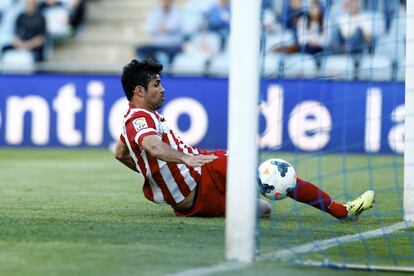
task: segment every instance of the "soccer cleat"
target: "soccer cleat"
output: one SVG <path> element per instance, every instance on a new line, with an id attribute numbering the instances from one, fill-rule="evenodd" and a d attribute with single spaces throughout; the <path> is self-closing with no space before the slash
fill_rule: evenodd
<path id="1" fill-rule="evenodd" d="M 357 220 L 362 212 L 367 210 L 373 207 L 374 206 L 372 206 L 375 201 L 374 196 L 375 198 L 375 192 L 372 190 L 368 190 L 360 196 L 354 200 L 350 201 L 345 204 L 344 204 L 348 212 L 348 216 L 347 218 L 353 221 Z"/>

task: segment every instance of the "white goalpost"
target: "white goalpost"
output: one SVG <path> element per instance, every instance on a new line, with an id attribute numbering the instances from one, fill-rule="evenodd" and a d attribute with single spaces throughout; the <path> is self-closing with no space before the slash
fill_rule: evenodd
<path id="1" fill-rule="evenodd" d="M 405 119 L 405 137 L 404 170 L 404 221 L 414 221 L 414 30 L 411 31 L 414 24 L 414 1 L 411 0 L 407 1 L 406 38 L 406 67 L 405 90 L 405 108 L 406 112 Z"/>
<path id="2" fill-rule="evenodd" d="M 257 155 L 258 104 L 259 74 L 260 25 L 260 15 L 261 1 L 231 0 L 232 9 L 230 43 L 229 105 L 228 134 L 228 145 L 229 155 L 227 173 L 226 219 L 225 223 L 226 259 L 244 262 L 252 262 L 255 256 L 256 248 L 255 234 L 256 230 L 257 206 L 257 190 L 256 185 Z"/>

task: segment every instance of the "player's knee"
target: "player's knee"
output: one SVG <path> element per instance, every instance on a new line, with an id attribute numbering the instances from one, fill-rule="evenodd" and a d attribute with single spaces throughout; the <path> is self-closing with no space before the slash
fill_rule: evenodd
<path id="1" fill-rule="evenodd" d="M 261 199 L 259 199 L 259 217 L 264 218 L 269 218 L 271 214 L 271 207 L 269 203 L 268 202 Z"/>

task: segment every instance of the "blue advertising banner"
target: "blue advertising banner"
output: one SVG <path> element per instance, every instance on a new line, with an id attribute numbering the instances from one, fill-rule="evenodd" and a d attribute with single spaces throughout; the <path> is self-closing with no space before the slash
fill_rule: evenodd
<path id="1" fill-rule="evenodd" d="M 270 148 L 290 151 L 295 150 L 307 151 L 344 152 L 403 153 L 404 143 L 404 83 L 398 82 L 351 82 L 316 80 L 282 80 L 278 81 L 267 81 L 262 84 L 261 125 L 260 148 Z"/>
<path id="2" fill-rule="evenodd" d="M 404 83 L 390 82 L 349 82 L 318 80 L 264 80 L 261 87 L 259 145 L 261 149 L 269 150 L 345 152 L 402 153 L 404 145 Z M 0 146 L 17 147 L 24 146 L 47 147 L 111 147 L 118 140 L 122 125 L 122 116 L 128 106 L 118 77 L 101 75 L 45 75 L 20 76 L 0 75 Z M 172 128 L 176 129 L 185 142 L 201 148 L 227 148 L 227 79 L 213 78 L 163 77 L 163 84 L 166 89 L 166 100 L 161 110 Z M 246 131 L 250 131 L 246 125 Z"/>

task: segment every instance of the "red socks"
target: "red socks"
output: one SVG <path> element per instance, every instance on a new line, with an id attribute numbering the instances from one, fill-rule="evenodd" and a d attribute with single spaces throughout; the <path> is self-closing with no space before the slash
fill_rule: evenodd
<path id="1" fill-rule="evenodd" d="M 322 190 L 313 184 L 303 180 L 297 177 L 297 184 L 295 190 L 288 193 L 288 196 L 295 200 L 299 202 L 304 203 L 319 209 L 330 214 L 335 217 L 339 219 L 347 217 L 348 212 L 343 204 L 338 203 L 331 199 L 331 197 Z"/>

